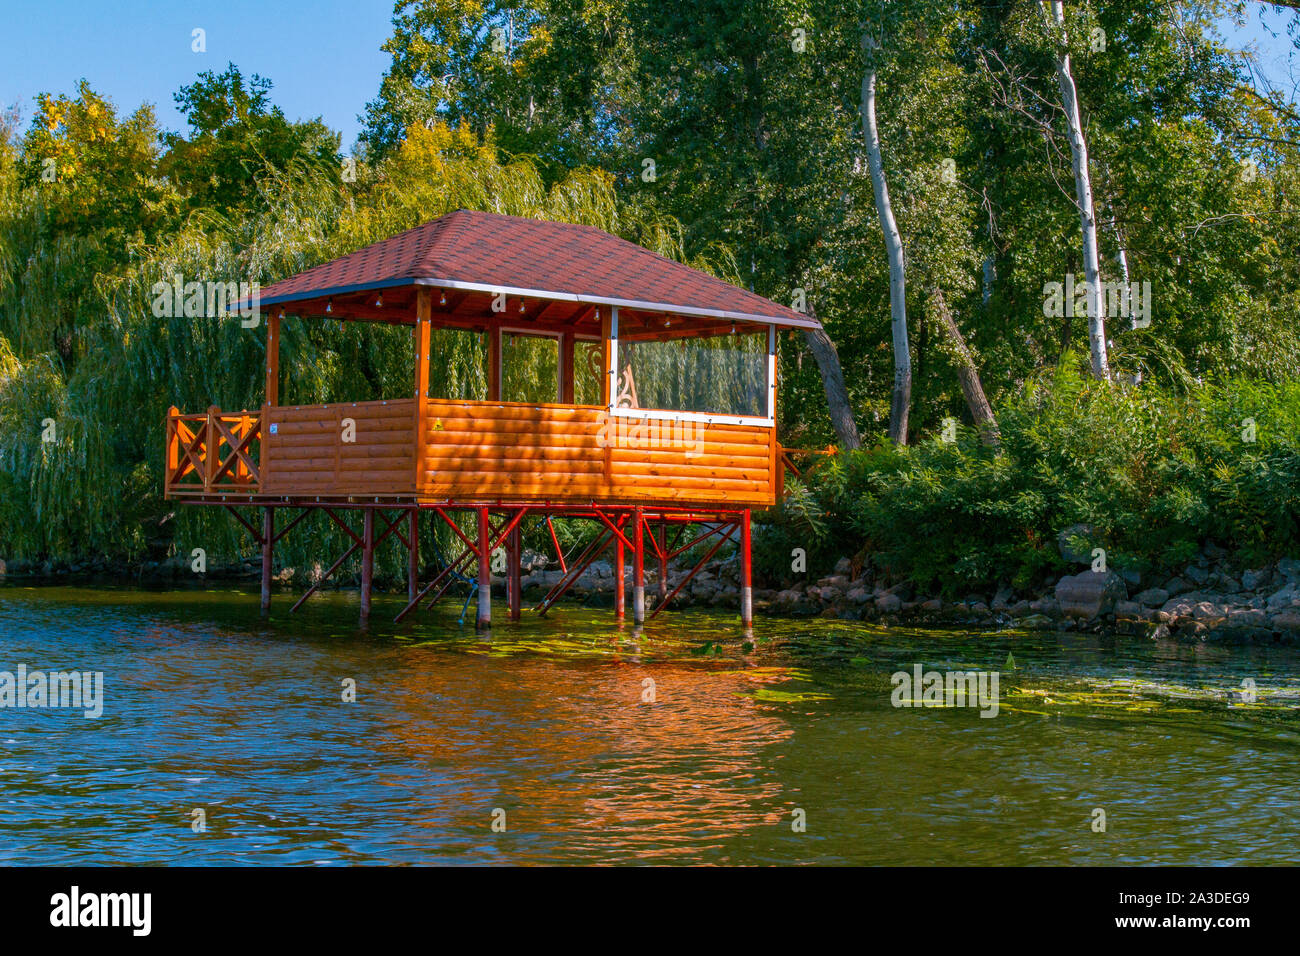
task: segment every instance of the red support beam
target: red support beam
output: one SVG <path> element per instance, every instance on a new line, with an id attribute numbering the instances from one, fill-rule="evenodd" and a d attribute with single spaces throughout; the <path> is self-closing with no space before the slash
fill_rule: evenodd
<path id="1" fill-rule="evenodd" d="M 741 584 L 740 605 L 742 625 L 747 628 L 752 626 L 753 616 L 752 589 L 752 564 L 751 511 L 747 509 L 742 512 L 740 553 L 741 569 Z"/>
<path id="2" fill-rule="evenodd" d="M 509 533 L 507 537 L 507 560 L 508 574 L 507 579 L 509 618 L 513 621 L 519 621 L 521 614 L 521 544 L 519 527 L 515 526 Z"/>
<path id="3" fill-rule="evenodd" d="M 641 625 L 645 620 L 644 541 L 644 523 L 642 510 L 636 507 L 632 514 L 632 531 L 634 567 L 633 572 L 633 612 L 634 624 Z"/>
<path id="4" fill-rule="evenodd" d="M 486 506 L 479 506 L 478 513 L 478 601 L 476 627 L 482 629 L 491 628 L 491 589 L 489 512 Z"/>
<path id="5" fill-rule="evenodd" d="M 363 513 L 362 557 L 361 578 L 360 614 L 363 622 L 368 620 L 371 607 L 375 542 L 374 509 L 368 508 Z"/>
<path id="6" fill-rule="evenodd" d="M 407 534 L 408 560 L 408 601 L 414 601 L 418 590 L 418 584 L 420 560 L 419 537 L 419 508 L 411 508 L 408 513 L 408 530 Z"/>
<path id="7" fill-rule="evenodd" d="M 271 597 L 272 562 L 275 537 L 274 530 L 274 509 L 268 506 L 263 509 L 263 524 L 261 537 L 262 555 L 261 582 L 261 610 L 264 614 L 269 612 Z"/>
<path id="8" fill-rule="evenodd" d="M 625 596 L 626 592 L 625 573 L 625 545 L 621 535 L 615 540 L 614 582 L 614 608 L 616 620 L 622 621 L 625 617 Z"/>

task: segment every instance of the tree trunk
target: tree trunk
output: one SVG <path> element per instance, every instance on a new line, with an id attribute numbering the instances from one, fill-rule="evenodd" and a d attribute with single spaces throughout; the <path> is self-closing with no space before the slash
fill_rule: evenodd
<path id="1" fill-rule="evenodd" d="M 1105 380 L 1110 378 L 1100 274 L 1096 217 L 1091 183 L 1087 145 L 1083 133 L 1075 83 L 1072 76 L 1069 52 L 1060 52 L 1056 61 L 1058 82 L 1068 127 L 1076 189 L 1076 203 L 1080 215 L 1085 276 L 1088 288 L 1088 315 L 1091 367 L 1095 377 Z M 1058 27 L 1064 27 L 1064 16 L 1062 0 L 1050 0 L 1051 11 Z M 1064 32 L 1057 40 L 1064 50 Z"/>
<path id="2" fill-rule="evenodd" d="M 975 424 L 985 445 L 997 447 L 1000 440 L 1000 433 L 994 413 L 983 389 L 978 369 L 940 289 L 934 287 L 930 294 L 931 304 L 948 341 L 948 354 L 954 363 L 962 392 Z"/>
<path id="3" fill-rule="evenodd" d="M 836 347 L 825 331 L 819 329 L 804 331 L 805 340 L 818 365 L 823 383 L 832 425 L 843 449 L 857 449 L 862 444 L 852 412 Z"/>
<path id="4" fill-rule="evenodd" d="M 890 413 L 889 437 L 902 446 L 907 444 L 912 378 L 911 360 L 907 329 L 905 271 L 902 241 L 895 219 L 884 174 L 875 110 L 876 88 L 876 66 L 871 62 L 865 71 L 862 82 L 862 117 L 869 169 L 872 180 L 877 210 L 884 236 L 890 270 L 890 297 L 895 374 Z"/>

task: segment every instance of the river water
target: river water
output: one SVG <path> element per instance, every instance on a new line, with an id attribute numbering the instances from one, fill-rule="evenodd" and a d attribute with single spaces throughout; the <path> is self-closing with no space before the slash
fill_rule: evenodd
<path id="1" fill-rule="evenodd" d="M 0 672 L 67 670 L 103 672 L 103 715 L 93 719 L 71 709 L 0 708 L 0 864 L 426 864 L 435 863 L 996 864 L 1290 863 L 1300 858 L 1300 654 L 1291 649 L 1220 648 L 1063 633 L 919 631 L 834 621 L 761 619 L 747 640 L 731 613 L 667 613 L 642 630 L 615 624 L 610 612 L 568 606 L 478 635 L 448 605 L 402 626 L 387 623 L 403 601 L 378 595 L 371 627 L 358 630 L 355 594 L 320 594 L 294 616 L 284 595 L 263 620 L 254 594 L 228 590 L 170 590 L 0 587 Z M 894 707 L 892 673 L 976 669 L 1000 674 L 997 716 L 969 707 Z"/>

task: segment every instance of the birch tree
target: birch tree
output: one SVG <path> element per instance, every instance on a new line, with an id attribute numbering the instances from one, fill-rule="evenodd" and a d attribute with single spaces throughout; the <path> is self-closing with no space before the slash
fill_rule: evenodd
<path id="1" fill-rule="evenodd" d="M 1091 368 L 1095 377 L 1105 380 L 1110 378 L 1100 270 L 1097 222 L 1092 189 L 1087 143 L 1084 136 L 1076 86 L 1072 73 L 1066 33 L 1063 3 L 1059 0 L 1049 0 L 1051 16 L 1057 32 L 1056 72 L 1067 126 L 1075 184 L 1075 201 L 1080 216 L 1083 262 L 1087 287 L 1086 293 Z"/>
<path id="2" fill-rule="evenodd" d="M 911 402 L 912 368 L 907 324 L 905 262 L 902 241 L 894 214 L 885 177 L 876 114 L 876 99 L 879 41 L 864 32 L 862 41 L 866 54 L 861 97 L 861 114 L 866 152 L 877 212 L 884 238 L 889 266 L 889 281 L 892 341 L 894 360 L 894 375 L 888 435 L 901 446 L 907 444 L 908 420 Z"/>

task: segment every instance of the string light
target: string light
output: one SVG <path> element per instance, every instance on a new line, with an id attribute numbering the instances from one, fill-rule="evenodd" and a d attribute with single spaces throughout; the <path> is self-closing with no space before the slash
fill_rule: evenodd
<path id="1" fill-rule="evenodd" d="M 445 292 L 440 295 L 440 305 L 446 306 L 447 302 Z"/>
<path id="2" fill-rule="evenodd" d="M 332 314 L 332 297 L 327 301 L 327 305 L 325 310 L 326 314 Z"/>
<path id="3" fill-rule="evenodd" d="M 382 307 L 383 303 L 382 292 L 377 297 L 375 304 L 376 307 Z"/>

